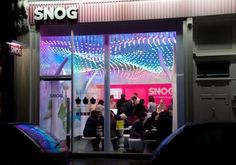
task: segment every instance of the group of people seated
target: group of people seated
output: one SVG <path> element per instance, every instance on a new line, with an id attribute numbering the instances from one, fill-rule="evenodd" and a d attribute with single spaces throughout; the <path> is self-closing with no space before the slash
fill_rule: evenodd
<path id="1" fill-rule="evenodd" d="M 130 138 L 149 139 L 156 140 L 156 146 L 166 137 L 172 132 L 172 117 L 170 111 L 166 107 L 163 100 L 161 100 L 159 106 L 155 102 L 153 96 L 150 96 L 147 106 L 144 105 L 144 99 L 139 99 L 137 93 L 134 93 L 130 100 L 126 100 L 125 94 L 121 94 L 121 98 L 114 103 L 114 96 L 111 95 L 110 99 L 111 103 L 110 105 L 111 109 L 116 107 L 117 111 L 117 115 L 112 111 L 110 111 L 111 117 L 110 115 L 111 129 L 111 137 L 118 137 L 116 138 L 112 138 L 113 149 L 118 149 L 118 142 L 119 134 L 116 128 L 116 120 L 124 120 L 125 127 L 131 126 L 131 130 L 129 132 Z M 99 100 L 96 108 L 91 113 L 90 117 L 87 119 L 83 133 L 85 137 L 96 137 L 96 139 L 92 140 L 94 152 L 95 151 L 99 150 L 99 145 L 101 141 L 101 137 L 103 136 L 104 120 L 104 100 Z M 102 144 L 103 147 L 103 141 Z"/>
<path id="2" fill-rule="evenodd" d="M 101 141 L 102 141 L 102 148 L 103 146 L 103 142 L 101 139 L 103 137 L 104 133 L 104 117 L 102 112 L 101 111 L 93 110 L 92 112 L 91 110 L 90 116 L 87 120 L 83 132 L 84 137 L 95 137 L 97 138 L 92 140 L 93 149 L 94 151 L 98 151 L 99 149 L 99 145 Z M 116 122 L 115 115 L 113 111 L 110 111 L 110 120 L 111 126 L 110 124 L 111 132 L 111 137 L 116 137 Z M 111 140 L 114 148 L 118 147 L 117 146 L 117 139 L 115 138 Z"/>

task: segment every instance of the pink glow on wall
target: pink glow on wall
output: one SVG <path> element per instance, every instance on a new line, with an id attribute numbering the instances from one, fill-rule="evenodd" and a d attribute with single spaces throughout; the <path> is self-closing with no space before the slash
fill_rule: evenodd
<path id="1" fill-rule="evenodd" d="M 126 99 L 130 99 L 133 95 L 134 92 L 138 93 L 139 98 L 141 98 L 145 100 L 145 105 L 147 105 L 149 95 L 153 95 L 156 103 L 158 104 L 161 98 L 162 99 L 163 99 L 166 104 L 167 108 L 171 103 L 172 95 L 172 84 L 170 83 L 164 83 L 162 84 L 124 84 L 110 85 L 110 88 L 113 89 L 121 89 L 124 94 L 126 95 Z M 100 91 L 104 91 L 104 86 L 102 85 L 97 85 L 98 88 L 102 88 L 101 89 Z M 103 92 L 101 95 L 103 96 Z M 118 100 L 116 99 L 115 99 L 116 101 Z"/>

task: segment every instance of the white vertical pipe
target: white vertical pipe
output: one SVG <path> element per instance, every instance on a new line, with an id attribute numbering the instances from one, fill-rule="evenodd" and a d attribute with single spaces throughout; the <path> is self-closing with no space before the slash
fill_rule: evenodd
<path id="1" fill-rule="evenodd" d="M 104 57 L 104 71 L 105 69 L 104 76 L 104 102 L 105 106 L 104 121 L 104 150 L 105 152 L 109 152 L 113 151 L 111 144 L 111 139 L 110 134 L 111 136 L 110 125 L 110 46 L 109 35 L 104 35 L 104 50 L 105 48 Z"/>
<path id="2" fill-rule="evenodd" d="M 71 27 L 71 102 L 70 100 L 71 109 L 70 124 L 71 128 L 70 126 L 71 132 L 71 145 L 70 143 L 71 148 L 70 148 L 72 153 L 73 151 L 73 147 L 74 127 L 74 123 L 73 125 L 74 121 L 73 119 L 74 111 L 74 100 L 73 102 L 74 98 L 74 54 L 75 48 L 74 37 L 73 24 Z"/>

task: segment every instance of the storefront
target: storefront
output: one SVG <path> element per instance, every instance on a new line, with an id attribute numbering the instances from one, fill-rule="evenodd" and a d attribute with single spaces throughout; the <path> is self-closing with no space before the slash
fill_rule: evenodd
<path id="1" fill-rule="evenodd" d="M 130 99 L 134 92 L 138 93 L 140 98 L 144 99 L 147 105 L 149 95 L 153 95 L 157 104 L 162 98 L 168 107 L 173 99 L 173 126 L 174 130 L 189 120 L 189 112 L 185 109 L 191 109 L 193 105 L 193 93 L 188 84 L 193 84 L 193 67 L 191 63 L 193 51 L 193 19 L 189 17 L 207 14 L 205 10 L 194 11 L 195 6 L 204 6 L 205 3 L 177 1 L 158 1 L 152 0 L 148 1 L 88 1 L 30 2 L 28 10 L 29 22 L 31 28 L 30 35 L 30 50 L 31 56 L 30 77 L 31 81 L 30 90 L 30 109 L 38 109 L 30 114 L 37 119 L 37 111 L 40 127 L 62 140 L 67 140 L 73 152 L 85 152 L 77 148 L 83 144 L 80 142 L 86 120 L 100 99 L 105 100 L 104 127 L 104 151 L 110 151 L 110 131 L 110 95 L 114 95 L 116 102 L 122 93 L 126 94 L 126 98 Z M 216 14 L 213 6 L 210 14 Z M 220 1 L 214 2 L 219 5 Z"/>

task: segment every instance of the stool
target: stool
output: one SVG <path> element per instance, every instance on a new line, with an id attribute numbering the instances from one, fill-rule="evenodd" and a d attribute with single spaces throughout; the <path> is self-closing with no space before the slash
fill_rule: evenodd
<path id="1" fill-rule="evenodd" d="M 144 147 L 144 143 L 143 143 L 142 139 L 136 138 L 138 139 L 134 138 L 128 138 L 129 148 L 130 151 L 139 152 L 143 152 Z"/>
<path id="2" fill-rule="evenodd" d="M 83 135 L 82 139 L 85 140 L 86 140 L 86 142 L 84 150 L 88 152 L 90 152 L 94 151 L 93 148 L 92 140 L 96 139 L 96 137 L 84 137 Z"/>

